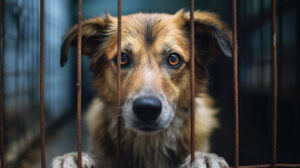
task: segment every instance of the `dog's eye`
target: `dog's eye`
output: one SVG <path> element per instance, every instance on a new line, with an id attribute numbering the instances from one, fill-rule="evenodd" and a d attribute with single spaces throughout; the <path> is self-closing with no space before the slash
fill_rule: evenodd
<path id="1" fill-rule="evenodd" d="M 167 60 L 167 63 L 170 68 L 177 68 L 181 66 L 182 62 L 182 60 L 180 56 L 176 53 L 171 53 L 173 54 L 170 54 Z"/>
<path id="2" fill-rule="evenodd" d="M 121 60 L 120 65 L 121 63 L 121 68 L 125 68 L 129 65 L 130 61 L 130 59 L 128 55 L 127 54 L 122 52 L 121 55 Z M 114 61 L 117 66 L 117 55 L 114 60 Z"/>
<path id="3" fill-rule="evenodd" d="M 121 65 L 125 65 L 129 63 L 129 59 L 127 54 L 123 53 L 121 55 Z"/>

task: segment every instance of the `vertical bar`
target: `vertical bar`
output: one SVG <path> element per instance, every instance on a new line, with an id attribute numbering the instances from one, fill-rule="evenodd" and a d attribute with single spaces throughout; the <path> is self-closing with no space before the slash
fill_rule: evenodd
<path id="1" fill-rule="evenodd" d="M 2 70 L 3 66 L 2 59 L 2 8 L 3 4 L 2 0 L 0 0 L 0 128 L 1 134 L 0 132 L 1 140 L 0 138 L 1 144 L 1 168 L 5 168 L 6 166 L 5 150 L 4 143 L 4 120 L 3 103 L 3 78 L 2 74 L 3 74 Z"/>
<path id="2" fill-rule="evenodd" d="M 195 132 L 195 121 L 194 102 L 194 76 L 195 72 L 194 63 L 194 0 L 190 0 L 190 62 L 191 66 L 190 73 L 190 89 L 191 95 L 190 93 L 191 105 L 191 161 L 193 162 L 195 159 L 195 142 L 194 138 Z"/>
<path id="3" fill-rule="evenodd" d="M 235 122 L 235 154 L 234 167 L 237 168 L 239 167 L 239 103 L 239 98 L 238 79 L 238 59 L 237 40 L 237 0 L 233 0 L 233 57 L 234 63 L 233 67 L 234 71 L 234 98 Z"/>
<path id="4" fill-rule="evenodd" d="M 117 139 L 116 150 L 117 168 L 120 168 L 120 121 L 120 106 L 121 102 L 120 98 L 121 94 L 121 76 L 120 78 L 121 72 L 121 24 L 122 6 L 122 0 L 118 0 L 118 15 L 117 40 L 117 79 Z"/>
<path id="5" fill-rule="evenodd" d="M 276 168 L 277 150 L 277 113 L 278 93 L 278 82 L 277 73 L 278 75 L 277 68 L 277 44 L 276 20 L 276 0 L 272 0 L 272 40 L 273 44 L 272 46 L 273 52 L 272 50 L 273 58 L 273 152 L 272 167 L 275 168 Z"/>
<path id="6" fill-rule="evenodd" d="M 41 144 L 41 166 L 42 168 L 46 168 L 45 157 L 45 121 L 44 102 L 44 0 L 40 0 L 40 115 L 41 119 L 40 117 Z"/>
<path id="7" fill-rule="evenodd" d="M 82 48 L 81 50 L 82 40 L 82 0 L 78 0 L 78 24 L 77 49 L 77 139 L 78 157 L 78 168 L 82 168 L 82 145 L 81 147 L 82 141 L 82 132 L 81 106 L 82 88 L 82 79 L 81 60 L 81 54 Z"/>

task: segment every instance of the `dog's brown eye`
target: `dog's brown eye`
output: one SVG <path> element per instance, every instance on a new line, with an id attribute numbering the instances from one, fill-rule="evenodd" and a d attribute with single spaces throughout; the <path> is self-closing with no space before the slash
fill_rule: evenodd
<path id="1" fill-rule="evenodd" d="M 129 61 L 129 59 L 127 55 L 123 53 L 122 52 L 121 59 L 121 65 L 126 65 Z"/>
<path id="2" fill-rule="evenodd" d="M 125 68 L 129 66 L 130 64 L 130 60 L 129 56 L 125 53 L 122 52 L 121 55 L 121 60 L 120 65 L 121 63 L 121 68 Z M 114 59 L 115 64 L 117 65 L 117 55 Z"/>
<path id="3" fill-rule="evenodd" d="M 172 68 L 177 68 L 182 64 L 182 60 L 180 56 L 176 53 L 173 53 L 169 55 L 167 62 L 169 67 Z"/>

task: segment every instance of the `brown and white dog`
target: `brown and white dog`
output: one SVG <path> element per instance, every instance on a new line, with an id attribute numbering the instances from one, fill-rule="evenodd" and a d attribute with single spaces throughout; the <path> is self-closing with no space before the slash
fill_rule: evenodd
<path id="1" fill-rule="evenodd" d="M 189 77 L 190 69 L 190 42 L 189 38 L 190 22 L 189 14 L 181 10 L 173 15 L 160 13 L 154 14 L 139 13 L 122 17 L 121 64 L 121 119 L 121 168 L 176 168 L 191 167 L 198 168 L 206 167 L 212 168 L 229 167 L 224 159 L 214 154 L 209 153 L 209 138 L 213 130 L 218 124 L 215 116 L 218 110 L 213 107 L 213 101 L 206 93 L 206 87 L 208 79 L 207 65 L 217 54 L 232 55 L 231 40 L 231 32 L 215 13 L 198 11 L 194 12 L 195 24 L 195 95 L 195 135 L 196 159 L 194 163 L 190 164 L 190 93 L 190 81 Z M 89 168 L 93 167 L 97 168 L 116 167 L 116 91 L 117 69 L 116 65 L 117 45 L 117 18 L 107 15 L 103 18 L 96 18 L 83 21 L 82 26 L 82 52 L 91 59 L 91 68 L 93 72 L 92 83 L 98 94 L 89 108 L 87 116 L 87 122 L 90 134 L 89 153 L 83 153 L 83 168 Z M 69 153 L 63 156 L 56 157 L 50 165 L 54 168 L 63 168 L 76 167 L 77 153 Z M 62 67 L 67 61 L 68 47 L 77 45 L 77 24 L 67 34 L 62 48 L 61 63 Z"/>

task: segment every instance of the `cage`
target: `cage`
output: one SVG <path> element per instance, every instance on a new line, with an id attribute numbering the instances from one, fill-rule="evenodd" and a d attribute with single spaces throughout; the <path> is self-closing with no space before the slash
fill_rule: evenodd
<path id="1" fill-rule="evenodd" d="M 224 156 L 228 162 L 236 167 L 240 165 L 254 165 L 246 167 L 300 167 L 299 142 L 300 121 L 299 108 L 299 60 L 296 47 L 299 43 L 299 6 L 296 0 L 273 0 L 233 1 L 236 6 L 232 6 L 232 0 L 216 0 L 212 1 L 195 1 L 195 8 L 208 9 L 217 13 L 230 24 L 237 19 L 238 62 L 233 63 L 231 59 L 219 56 L 210 64 L 210 93 L 214 96 L 221 111 L 219 115 L 221 122 L 221 128 L 215 132 L 212 138 L 212 151 Z M 40 165 L 39 147 L 40 135 L 40 89 L 45 91 L 44 104 L 46 124 L 46 149 L 47 163 L 54 155 L 58 155 L 55 146 L 67 138 L 74 139 L 76 135 L 76 121 L 68 118 L 74 118 L 76 109 L 76 67 L 76 59 L 72 60 L 63 70 L 59 68 L 59 54 L 63 35 L 73 23 L 77 23 L 77 3 L 69 0 L 61 1 L 45 1 L 44 10 L 33 0 L 2 0 L 1 5 L 1 61 L 1 85 L 2 100 L 1 105 L 2 112 L 1 119 L 1 161 L 2 167 L 24 167 L 32 162 L 30 156 Z M 123 14 L 133 13 L 141 10 L 145 12 L 166 12 L 171 13 L 183 7 L 190 9 L 189 2 L 177 1 L 170 1 L 160 2 L 156 0 L 152 2 L 132 0 L 123 4 Z M 113 15 L 117 15 L 118 2 L 88 0 L 83 2 L 82 11 L 83 19 L 104 13 L 107 8 Z M 40 85 L 40 31 L 44 31 L 44 51 L 45 55 L 44 90 Z M 90 88 L 88 80 L 84 80 L 81 86 L 83 91 L 82 100 L 83 111 L 93 96 L 93 92 Z M 87 67 L 89 62 L 86 58 L 82 58 L 82 75 L 84 79 L 90 77 Z M 59 138 L 51 144 L 51 138 L 61 130 L 69 129 L 69 134 Z M 66 143 L 59 144 L 66 150 L 77 150 L 75 140 L 66 147 Z M 273 69 L 273 60 L 274 51 L 277 51 L 278 59 L 277 68 Z M 239 114 L 239 131 L 235 133 L 235 114 Z M 238 78 L 233 79 L 233 65 L 238 65 Z M 86 132 L 83 130 L 83 150 L 86 150 L 85 141 Z M 239 94 L 239 102 L 234 101 L 234 91 Z M 273 41 L 277 42 L 278 49 L 273 50 Z M 239 87 L 234 89 L 233 81 L 239 82 Z M 278 84 L 278 88 L 273 91 L 273 86 Z M 238 144 L 234 144 L 235 134 L 237 139 Z M 40 28 L 42 21 L 46 27 Z M 232 13 L 236 8 L 236 12 L 232 18 Z M 239 109 L 239 113 L 234 113 L 235 109 Z M 44 13 L 44 17 L 40 17 L 40 13 Z M 42 165 L 46 165 L 45 159 Z M 235 107 L 238 102 L 239 108 Z M 165 5 L 154 5 L 163 3 Z M 278 78 L 273 74 L 278 74 Z"/>

